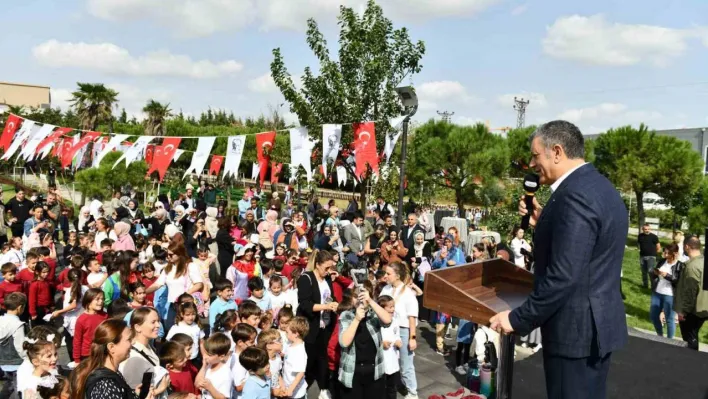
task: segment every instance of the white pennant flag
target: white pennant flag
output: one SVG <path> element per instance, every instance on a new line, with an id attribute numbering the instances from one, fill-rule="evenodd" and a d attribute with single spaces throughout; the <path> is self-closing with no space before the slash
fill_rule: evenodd
<path id="1" fill-rule="evenodd" d="M 225 160 L 224 161 L 224 169 L 222 179 L 223 181 L 229 173 L 236 179 L 238 176 L 238 171 L 246 141 L 246 135 L 240 135 L 238 136 L 232 136 L 228 138 Z"/>
<path id="2" fill-rule="evenodd" d="M 173 162 L 177 162 L 177 161 L 185 151 L 186 150 L 177 149 L 173 158 Z"/>
<path id="3" fill-rule="evenodd" d="M 126 167 L 133 162 L 139 157 L 143 154 L 147 146 L 154 138 L 154 136 L 139 136 L 135 143 L 126 150 L 121 156 L 114 164 L 113 168 L 115 168 L 121 161 L 125 160 Z"/>
<path id="4" fill-rule="evenodd" d="M 388 163 L 392 154 L 396 144 L 402 133 L 401 124 L 406 117 L 407 116 L 400 116 L 389 120 L 389 123 L 393 130 L 393 132 L 391 132 L 385 136 L 385 142 L 384 151 L 386 158 L 386 163 Z"/>
<path id="5" fill-rule="evenodd" d="M 346 185 L 347 178 L 347 174 L 346 169 L 344 166 L 337 166 L 336 169 L 338 184 L 338 186 L 342 186 Z"/>
<path id="6" fill-rule="evenodd" d="M 48 124 L 44 124 L 29 139 L 21 151 L 21 155 L 26 161 L 32 158 L 34 158 L 36 150 L 38 146 L 56 127 L 56 126 Z"/>
<path id="7" fill-rule="evenodd" d="M 292 183 L 296 182 L 297 178 L 297 174 L 299 167 L 299 165 L 295 165 L 291 164 L 289 165 L 290 175 L 289 182 Z"/>
<path id="8" fill-rule="evenodd" d="M 22 124 L 21 128 L 15 135 L 9 148 L 4 154 L 1 159 L 3 160 L 7 160 L 13 156 L 14 154 L 34 132 L 35 122 L 30 120 L 25 120 Z"/>
<path id="9" fill-rule="evenodd" d="M 312 179 L 311 161 L 310 161 L 312 150 L 315 144 L 309 136 L 307 128 L 303 127 L 290 129 L 291 158 L 291 176 L 295 175 L 292 172 L 294 170 L 296 175 L 299 166 L 302 166 L 306 172 L 308 182 Z"/>
<path id="10" fill-rule="evenodd" d="M 110 140 L 110 141 L 103 146 L 100 153 L 94 158 L 94 167 L 98 167 L 103 159 L 107 154 L 113 150 L 130 136 L 126 134 L 115 134 Z"/>
<path id="11" fill-rule="evenodd" d="M 199 139 L 197 149 L 193 155 L 190 166 L 186 170 L 183 179 L 189 174 L 193 172 L 200 176 L 208 159 L 211 154 L 211 151 L 216 138 L 217 137 L 203 137 Z"/>
<path id="12" fill-rule="evenodd" d="M 259 177 L 260 169 L 260 165 L 257 163 L 253 163 L 251 179 L 254 180 L 255 180 Z"/>
<path id="13" fill-rule="evenodd" d="M 322 128 L 323 159 L 322 164 L 323 165 L 324 177 L 327 177 L 327 166 L 328 162 L 334 162 L 336 159 L 339 152 L 341 140 L 342 126 L 341 124 L 324 124 Z"/>

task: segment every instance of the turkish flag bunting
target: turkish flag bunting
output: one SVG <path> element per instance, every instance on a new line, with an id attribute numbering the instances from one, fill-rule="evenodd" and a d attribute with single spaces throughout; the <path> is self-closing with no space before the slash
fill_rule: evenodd
<path id="1" fill-rule="evenodd" d="M 12 140 L 18 127 L 25 120 L 13 114 L 10 114 L 7 119 L 5 125 L 4 129 L 0 138 L 0 149 L 6 151 L 10 146 Z"/>
<path id="2" fill-rule="evenodd" d="M 37 154 L 41 153 L 46 146 L 52 143 L 55 143 L 54 150 L 55 151 L 58 146 L 59 146 L 61 138 L 72 131 L 74 130 L 71 128 L 60 127 L 53 132 L 38 145 L 36 151 Z"/>
<path id="3" fill-rule="evenodd" d="M 146 150 L 145 157 L 145 161 L 148 165 L 152 165 L 153 160 L 155 151 L 155 145 L 147 145 Z"/>
<path id="4" fill-rule="evenodd" d="M 148 171 L 148 175 L 152 174 L 154 171 L 158 172 L 161 182 L 163 180 L 167 170 L 172 161 L 181 141 L 181 138 L 175 137 L 168 137 L 163 139 L 162 145 L 154 148 L 154 152 L 152 158 L 152 162 Z"/>
<path id="5" fill-rule="evenodd" d="M 354 145 L 356 164 L 355 173 L 359 179 L 367 170 L 367 164 L 371 167 L 374 173 L 378 174 L 378 157 L 376 148 L 375 127 L 375 122 L 366 122 L 362 123 L 353 123 L 354 137 L 353 145 Z"/>
<path id="6" fill-rule="evenodd" d="M 271 162 L 271 183 L 277 183 L 278 179 L 283 167 L 282 163 Z"/>
<path id="7" fill-rule="evenodd" d="M 224 156 L 216 155 L 212 155 L 212 159 L 210 164 L 209 175 L 214 175 L 218 176 L 219 173 L 224 162 Z"/>
<path id="8" fill-rule="evenodd" d="M 62 151 L 62 159 L 61 163 L 63 168 L 67 167 L 71 164 L 76 153 L 84 147 L 90 142 L 97 138 L 102 134 L 99 132 L 87 132 L 79 141 L 75 146 L 73 144 L 73 140 L 64 140 L 64 148 Z M 67 151 L 67 143 L 72 144 L 72 145 Z"/>
<path id="9" fill-rule="evenodd" d="M 256 134 L 256 145 L 257 157 L 260 168 L 260 186 L 264 183 L 267 171 L 267 168 L 270 161 L 270 155 L 274 147 L 276 131 Z"/>

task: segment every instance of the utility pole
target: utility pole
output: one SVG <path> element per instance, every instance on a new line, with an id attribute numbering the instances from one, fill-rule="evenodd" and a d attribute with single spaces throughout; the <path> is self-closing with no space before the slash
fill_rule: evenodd
<path id="1" fill-rule="evenodd" d="M 524 98 L 517 99 L 517 97 L 514 97 L 514 108 L 517 112 L 517 128 L 523 128 L 525 125 L 525 118 L 526 108 L 530 102 L 529 100 L 524 101 Z"/>
<path id="2" fill-rule="evenodd" d="M 437 110 L 437 114 L 441 116 L 444 123 L 450 123 L 451 116 L 455 115 L 454 114 L 454 112 L 442 111 L 444 112 L 438 111 Z"/>

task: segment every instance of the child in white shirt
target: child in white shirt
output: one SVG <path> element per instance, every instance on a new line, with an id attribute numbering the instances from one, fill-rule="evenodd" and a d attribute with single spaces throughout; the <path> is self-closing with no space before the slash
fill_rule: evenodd
<path id="1" fill-rule="evenodd" d="M 399 350 L 402 346 L 402 342 L 400 336 L 400 326 L 396 323 L 392 323 L 389 327 L 382 327 L 382 335 L 384 354 L 384 364 L 386 393 L 384 397 L 388 399 L 397 399 L 397 387 L 400 377 L 399 354 Z M 395 303 L 393 297 L 386 295 L 382 295 L 377 300 L 378 304 L 396 320 L 395 313 Z"/>
<path id="2" fill-rule="evenodd" d="M 196 378 L 195 384 L 202 392 L 201 399 L 212 399 L 216 397 L 230 397 L 233 384 L 232 374 L 228 364 L 232 354 L 231 349 L 231 341 L 225 334 L 215 333 L 206 340 L 204 345 L 205 353 L 204 363 Z"/>
<path id="3" fill-rule="evenodd" d="M 307 355 L 303 341 L 303 337 L 307 335 L 309 328 L 307 320 L 302 317 L 295 317 L 290 322 L 286 331 L 288 340 L 290 344 L 285 356 L 283 368 L 283 380 L 285 388 L 285 396 L 295 399 L 301 399 L 305 397 L 307 392 L 307 384 L 304 378 L 307 365 Z"/>

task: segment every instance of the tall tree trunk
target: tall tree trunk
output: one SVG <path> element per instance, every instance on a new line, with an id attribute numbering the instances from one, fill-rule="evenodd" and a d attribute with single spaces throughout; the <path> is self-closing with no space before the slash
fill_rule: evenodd
<path id="1" fill-rule="evenodd" d="M 644 192 L 642 191 L 635 191 L 637 203 L 638 226 L 638 235 L 641 231 L 641 229 L 645 222 L 645 212 L 643 206 L 643 196 Z"/>
<path id="2" fill-rule="evenodd" d="M 458 208 L 458 212 L 457 217 L 464 218 L 464 202 L 462 196 L 462 190 L 460 189 L 456 189 L 458 190 L 455 190 L 456 203 Z"/>
<path id="3" fill-rule="evenodd" d="M 360 199 L 359 203 L 360 209 L 365 216 L 366 214 L 366 195 L 368 179 L 370 178 L 366 178 L 361 181 L 359 185 L 360 193 Z"/>

